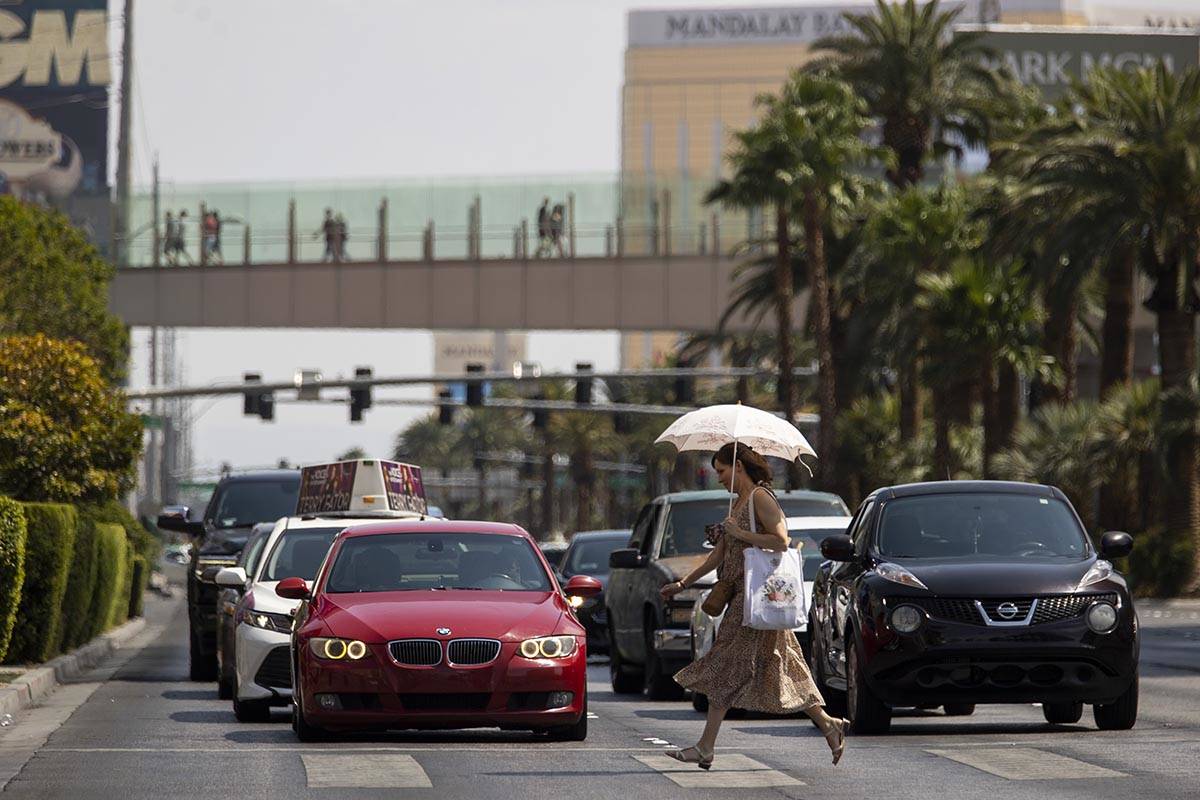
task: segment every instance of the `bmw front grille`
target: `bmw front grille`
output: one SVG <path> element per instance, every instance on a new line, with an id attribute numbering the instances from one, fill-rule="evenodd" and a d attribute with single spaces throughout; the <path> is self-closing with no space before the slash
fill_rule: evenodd
<path id="1" fill-rule="evenodd" d="M 470 666 L 486 664 L 496 659 L 499 655 L 501 644 L 498 640 L 488 639 L 458 639 L 450 642 L 448 647 L 447 656 L 448 663 L 461 666 Z"/>
<path id="2" fill-rule="evenodd" d="M 434 666 L 440 663 L 442 659 L 442 644 L 439 640 L 427 639 L 404 639 L 390 642 L 388 646 L 390 655 L 396 663 L 405 666 Z"/>

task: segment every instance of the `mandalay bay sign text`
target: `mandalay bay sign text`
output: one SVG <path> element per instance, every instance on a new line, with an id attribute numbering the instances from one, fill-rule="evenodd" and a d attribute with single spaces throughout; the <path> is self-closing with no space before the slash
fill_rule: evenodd
<path id="1" fill-rule="evenodd" d="M 983 31 L 981 43 L 993 52 L 987 61 L 995 66 L 1006 67 L 1023 83 L 1040 88 L 1047 100 L 1056 100 L 1065 93 L 1073 80 L 1085 80 L 1094 68 L 1113 67 L 1125 70 L 1156 66 L 1161 61 L 1171 73 L 1200 65 L 1200 32 L 1150 31 L 1143 29 L 1102 30 L 1094 28 L 1075 31 L 1065 28 L 1042 29 L 1012 26 L 994 25 L 989 27 L 961 26 L 960 30 Z"/>

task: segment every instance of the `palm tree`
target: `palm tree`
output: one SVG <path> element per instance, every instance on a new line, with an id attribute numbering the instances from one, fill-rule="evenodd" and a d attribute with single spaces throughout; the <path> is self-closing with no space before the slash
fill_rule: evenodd
<path id="1" fill-rule="evenodd" d="M 1194 392 L 1197 362 L 1195 320 L 1200 303 L 1194 287 L 1200 259 L 1200 69 L 1194 68 L 1177 77 L 1161 66 L 1129 73 L 1114 69 L 1098 70 L 1091 75 L 1091 98 L 1104 115 L 1090 117 L 1077 135 L 1064 137 L 1041 151 L 1031 171 L 1031 180 L 1061 196 L 1065 212 L 1079 211 L 1085 218 L 1109 221 L 1114 230 L 1099 232 L 1135 252 L 1141 268 L 1155 284 L 1146 306 L 1156 313 L 1163 395 Z M 1189 538 L 1195 546 L 1192 588 L 1200 588 L 1200 437 L 1186 432 L 1180 435 L 1169 452 L 1172 479 L 1165 492 L 1166 525 L 1176 536 Z M 1164 426 L 1171 427 L 1186 421 L 1172 418 L 1164 407 Z M 1188 403 L 1180 402 L 1170 407 L 1184 410 Z"/>
<path id="2" fill-rule="evenodd" d="M 995 99 L 1004 87 L 997 73 L 982 64 L 986 49 L 980 43 L 981 33 L 953 33 L 953 26 L 962 9 L 943 10 L 938 0 L 920 6 L 913 0 L 896 3 L 877 0 L 874 13 L 844 15 L 851 30 L 846 34 L 822 38 L 813 47 L 831 52 L 808 67 L 820 71 L 832 65 L 866 102 L 871 114 L 882 122 L 882 143 L 895 154 L 895 162 L 886 175 L 899 189 L 921 181 L 929 157 L 960 151 L 963 145 L 975 145 L 988 137 L 994 116 Z"/>
<path id="3" fill-rule="evenodd" d="M 397 460 L 410 461 L 421 465 L 425 468 L 438 470 L 444 479 L 453 470 L 464 466 L 468 463 L 459 427 L 440 425 L 435 413 L 414 421 L 397 435 L 393 455 Z"/>
<path id="4" fill-rule="evenodd" d="M 773 206 L 776 220 L 776 311 L 779 330 L 781 398 L 788 421 L 795 419 L 794 366 L 791 336 L 791 306 L 794 295 L 789 224 L 794 215 L 803 228 L 808 282 L 812 297 L 812 327 L 817 345 L 819 426 L 818 449 L 823 480 L 833 479 L 837 404 L 832 338 L 830 289 L 824 232 L 835 217 L 846 212 L 863 193 L 866 180 L 852 170 L 877 158 L 887 161 L 888 155 L 862 138 L 870 124 L 864 103 L 848 84 L 825 75 L 796 72 L 778 95 L 764 95 L 757 100 L 764 113 L 758 125 L 738 135 L 739 145 L 729 157 L 734 177 L 720 183 L 709 195 L 709 200 L 740 208 Z"/>

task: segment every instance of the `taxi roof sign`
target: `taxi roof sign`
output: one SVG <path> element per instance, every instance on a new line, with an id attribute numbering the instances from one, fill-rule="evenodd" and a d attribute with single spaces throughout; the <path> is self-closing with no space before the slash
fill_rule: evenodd
<path id="1" fill-rule="evenodd" d="M 374 459 L 360 459 L 306 466 L 301 469 L 300 492 L 297 500 L 296 515 L 331 513 L 365 513 L 385 515 L 389 517 L 418 517 L 428 513 L 420 466 Z"/>

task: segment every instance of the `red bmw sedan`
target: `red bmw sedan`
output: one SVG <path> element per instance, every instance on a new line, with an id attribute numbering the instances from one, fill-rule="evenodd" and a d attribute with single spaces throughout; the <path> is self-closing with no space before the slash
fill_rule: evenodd
<path id="1" fill-rule="evenodd" d="M 285 578 L 275 589 L 281 597 L 304 600 L 297 612 L 292 637 L 293 679 L 293 729 L 302 741 L 319 740 L 333 733 L 366 730 L 490 727 L 544 732 L 559 740 L 583 741 L 587 734 L 586 634 L 573 612 L 571 598 L 586 598 L 602 590 L 597 580 L 579 575 L 561 588 L 528 532 L 513 524 L 427 520 L 372 524 L 350 528 L 338 536 L 311 586 L 301 578 Z"/>

